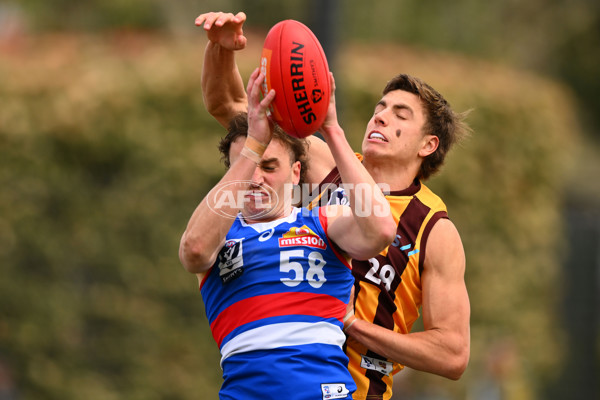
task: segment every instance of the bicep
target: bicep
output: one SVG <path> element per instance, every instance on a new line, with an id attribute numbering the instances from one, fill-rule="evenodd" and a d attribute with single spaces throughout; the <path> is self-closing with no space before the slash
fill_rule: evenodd
<path id="1" fill-rule="evenodd" d="M 454 331 L 462 335 L 468 333 L 468 323 L 470 312 L 470 308 L 467 291 L 464 279 L 465 267 L 465 255 L 460 237 L 453 223 L 446 219 L 440 219 L 434 226 L 429 236 L 422 275 L 423 305 L 422 303 L 423 319 L 425 329 L 442 329 Z"/>

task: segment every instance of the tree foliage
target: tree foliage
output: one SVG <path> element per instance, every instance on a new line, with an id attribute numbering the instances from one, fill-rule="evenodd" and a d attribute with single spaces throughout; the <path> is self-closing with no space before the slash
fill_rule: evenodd
<path id="1" fill-rule="evenodd" d="M 516 0 L 488 3 L 471 0 L 444 1 L 432 0 L 426 2 L 415 0 L 377 0 L 366 2 L 358 0 L 290 0 L 283 2 L 276 0 L 206 0 L 200 4 L 191 0 L 170 1 L 166 0 L 92 0 L 84 2 L 69 0 L 7 0 L 7 4 L 12 4 L 24 10 L 30 29 L 35 31 L 76 30 L 99 32 L 114 29 L 156 29 L 168 31 L 193 30 L 193 18 L 203 12 L 221 10 L 230 12 L 245 11 L 249 17 L 248 26 L 266 29 L 282 19 L 293 18 L 307 23 L 316 31 L 327 29 L 339 44 L 349 41 L 381 42 L 403 44 L 463 53 L 552 75 L 570 84 L 581 101 L 581 113 L 590 124 L 591 134 L 598 134 L 593 126 L 600 120 L 596 112 L 600 104 L 595 94 L 600 88 L 600 79 L 596 71 L 600 70 L 600 56 L 597 51 L 600 26 L 600 2 L 589 0 L 532 0 L 525 2 Z M 324 17 L 325 10 L 332 10 L 332 15 Z M 0 6 L 0 19 L 4 10 Z"/>
<path id="2" fill-rule="evenodd" d="M 204 387 L 209 395 L 220 377 L 216 347 L 211 341 L 194 277 L 185 273 L 177 258 L 178 241 L 187 219 L 206 187 L 213 184 L 222 171 L 215 154 L 217 128 L 202 110 L 196 61 L 172 43 L 168 45 L 159 41 L 135 38 L 104 42 L 96 39 L 75 40 L 68 37 L 42 38 L 20 51 L 38 56 L 26 59 L 19 54 L 2 58 L 2 75 L 13 78 L 2 82 L 0 121 L 2 189 L 0 195 L 3 278 L 0 283 L 1 309 L 0 354 L 9 361 L 25 398 L 134 398 L 182 398 Z"/>

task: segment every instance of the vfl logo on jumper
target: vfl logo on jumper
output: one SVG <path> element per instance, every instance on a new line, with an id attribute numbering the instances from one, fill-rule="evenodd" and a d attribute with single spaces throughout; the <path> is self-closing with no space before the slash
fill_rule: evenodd
<path id="1" fill-rule="evenodd" d="M 279 238 L 279 247 L 305 246 L 314 248 L 325 249 L 327 246 L 324 240 L 315 233 L 309 228 L 305 224 L 301 227 L 293 227 Z"/>
<path id="2" fill-rule="evenodd" d="M 393 369 L 393 364 L 387 361 L 381 360 L 363 355 L 361 355 L 361 362 L 360 366 L 363 368 L 376 371 L 388 376 L 389 376 Z"/>
<path id="3" fill-rule="evenodd" d="M 218 256 L 218 262 L 219 272 L 223 285 L 239 277 L 243 272 L 243 239 L 233 239 L 225 242 L 225 243 Z"/>
<path id="4" fill-rule="evenodd" d="M 349 390 L 347 389 L 345 384 L 341 383 L 332 383 L 330 384 L 321 384 L 322 395 L 324 400 L 327 399 L 333 399 L 348 398 Z"/>

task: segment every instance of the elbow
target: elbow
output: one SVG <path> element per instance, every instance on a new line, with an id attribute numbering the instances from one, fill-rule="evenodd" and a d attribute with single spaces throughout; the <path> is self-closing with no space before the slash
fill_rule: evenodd
<path id="1" fill-rule="evenodd" d="M 377 255 L 391 244 L 394 240 L 396 235 L 397 227 L 393 219 L 391 217 L 386 219 L 378 225 L 378 229 L 374 233 L 372 236 L 372 246 L 376 251 L 373 256 Z"/>
<path id="2" fill-rule="evenodd" d="M 460 379 L 465 371 L 468 365 L 470 354 L 468 346 L 466 347 L 450 358 L 447 362 L 447 370 L 441 375 L 449 379 L 456 381 Z"/>
<path id="3" fill-rule="evenodd" d="M 388 247 L 395 239 L 397 232 L 397 226 L 395 222 L 392 217 L 387 218 L 381 229 L 381 235 L 380 239 L 384 245 L 384 248 Z"/>
<path id="4" fill-rule="evenodd" d="M 366 260 L 376 256 L 393 242 L 396 232 L 396 228 L 394 225 L 392 230 L 389 230 L 388 227 L 381 227 L 381 226 L 367 237 L 363 239 L 363 246 L 350 255 L 353 258 L 359 260 Z"/>
<path id="5" fill-rule="evenodd" d="M 204 101 L 205 107 L 209 114 L 214 117 L 221 117 L 225 115 L 226 109 L 223 105 L 217 102 L 213 102 L 205 96 L 204 97 Z"/>
<path id="6" fill-rule="evenodd" d="M 227 128 L 229 123 L 233 116 L 231 112 L 224 106 L 220 103 L 211 102 L 205 98 L 205 105 L 206 109 L 210 115 L 218 121 L 223 127 Z"/>
<path id="7" fill-rule="evenodd" d="M 397 224 L 392 215 L 389 204 L 385 198 L 383 198 L 384 205 L 384 209 L 375 209 L 375 215 L 377 215 L 377 221 L 376 219 L 377 229 L 372 233 L 375 243 L 380 247 L 378 253 L 388 247 L 395 240 L 397 232 Z"/>
<path id="8" fill-rule="evenodd" d="M 239 114 L 247 112 L 247 101 L 245 97 L 230 99 L 221 99 L 217 101 L 205 95 L 208 90 L 203 90 L 203 99 L 207 112 L 221 124 L 224 128 L 228 129 L 230 121 Z"/>
<path id="9" fill-rule="evenodd" d="M 208 266 L 212 265 L 211 260 L 206 255 L 207 253 L 204 249 L 201 242 L 190 237 L 188 234 L 184 234 L 181 240 L 179 250 L 179 259 L 186 271 L 196 274 L 206 271 Z"/>

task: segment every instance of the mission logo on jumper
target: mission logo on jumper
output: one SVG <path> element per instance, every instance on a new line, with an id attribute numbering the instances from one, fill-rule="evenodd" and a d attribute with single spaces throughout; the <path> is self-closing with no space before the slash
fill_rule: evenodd
<path id="1" fill-rule="evenodd" d="M 325 241 L 304 224 L 302 227 L 293 227 L 279 238 L 279 248 L 283 247 L 302 246 L 324 249 L 327 247 Z"/>
<path id="2" fill-rule="evenodd" d="M 226 241 L 218 256 L 218 266 L 221 279 L 224 284 L 229 282 L 240 276 L 243 272 L 243 252 L 242 239 L 232 239 Z"/>

